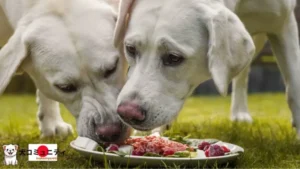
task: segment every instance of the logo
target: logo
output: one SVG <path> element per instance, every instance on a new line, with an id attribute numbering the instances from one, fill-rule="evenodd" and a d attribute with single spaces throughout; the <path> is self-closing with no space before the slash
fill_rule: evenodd
<path id="1" fill-rule="evenodd" d="M 4 155 L 4 164 L 7 165 L 17 165 L 18 163 L 17 159 L 17 155 L 18 145 L 14 145 L 10 144 L 8 145 L 3 145 Z"/>
<path id="2" fill-rule="evenodd" d="M 29 153 L 28 155 L 28 160 L 31 161 L 57 161 L 57 144 L 29 144 L 28 146 L 28 150 L 33 153 Z"/>

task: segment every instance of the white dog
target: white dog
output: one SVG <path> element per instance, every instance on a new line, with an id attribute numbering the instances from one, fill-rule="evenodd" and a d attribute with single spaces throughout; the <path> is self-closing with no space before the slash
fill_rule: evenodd
<path id="1" fill-rule="evenodd" d="M 5 165 L 17 165 L 18 163 L 16 155 L 17 155 L 18 146 L 17 145 L 13 145 L 12 144 L 8 145 L 4 145 L 3 147 L 4 153 L 5 157 L 4 155 L 5 160 L 4 161 Z"/>
<path id="2" fill-rule="evenodd" d="M 298 134 L 300 134 L 300 58 L 297 25 L 293 11 L 296 5 L 296 0 L 188 0 L 184 1 L 180 0 L 123 0 L 120 5 L 119 16 L 115 33 L 115 46 L 124 46 L 126 57 L 130 66 L 129 77 L 118 98 L 118 113 L 125 122 L 138 130 L 150 130 L 169 123 L 176 117 L 186 99 L 200 83 L 212 78 L 221 94 L 226 95 L 229 83 L 233 78 L 232 109 L 232 119 L 239 121 L 252 121 L 247 109 L 247 78 L 251 62 L 255 54 L 261 50 L 266 40 L 270 40 L 286 85 L 287 100 L 293 115 L 294 125 L 297 129 Z"/>
<path id="3" fill-rule="evenodd" d="M 120 56 L 118 51 L 113 45 L 113 35 L 117 17 L 116 12 L 113 7 L 115 0 L 110 1 L 99 0 L 0 0 L 3 12 L 0 10 L 0 17 L 1 25 L 0 29 L 1 41 L 3 43 L 7 42 L 0 51 L 0 94 L 4 90 L 14 73 L 18 70 L 24 71 L 29 74 L 34 81 L 38 90 L 37 94 L 39 107 L 37 115 L 42 136 L 66 136 L 72 132 L 72 127 L 68 124 L 64 122 L 60 114 L 59 105 L 58 101 L 63 104 L 74 116 L 77 122 L 77 129 L 79 136 L 83 136 L 88 137 L 97 141 L 109 141 L 114 142 L 125 138 L 129 130 L 119 119 L 116 112 L 116 101 L 119 91 L 124 83 L 122 79 L 123 73 L 122 66 L 124 62 Z M 6 34 L 12 33 L 10 37 Z"/>

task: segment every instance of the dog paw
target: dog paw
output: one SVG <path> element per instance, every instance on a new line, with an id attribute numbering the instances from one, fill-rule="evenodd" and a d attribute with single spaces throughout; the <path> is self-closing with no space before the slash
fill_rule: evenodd
<path id="1" fill-rule="evenodd" d="M 240 113 L 236 113 L 231 116 L 231 120 L 234 121 L 239 122 L 243 122 L 252 123 L 253 121 L 253 120 L 249 113 L 247 112 L 238 112 Z"/>
<path id="2" fill-rule="evenodd" d="M 42 125 L 41 128 L 41 138 L 52 137 L 62 137 L 64 138 L 68 136 L 73 134 L 73 129 L 71 125 L 62 121 L 60 122 L 56 122 L 55 124 L 51 123 L 48 125 Z"/>

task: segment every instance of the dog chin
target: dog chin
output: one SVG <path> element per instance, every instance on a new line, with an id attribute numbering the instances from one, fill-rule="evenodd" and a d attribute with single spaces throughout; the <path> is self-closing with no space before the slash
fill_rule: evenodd
<path id="1" fill-rule="evenodd" d="M 136 130 L 146 132 L 153 130 L 155 127 L 153 128 L 147 128 L 140 126 L 133 126 L 135 125 L 131 126 Z"/>

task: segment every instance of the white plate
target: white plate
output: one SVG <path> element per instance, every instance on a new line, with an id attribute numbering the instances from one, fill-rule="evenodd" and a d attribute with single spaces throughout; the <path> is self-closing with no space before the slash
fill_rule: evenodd
<path id="1" fill-rule="evenodd" d="M 155 157 L 150 157 L 138 156 L 126 155 L 125 157 L 121 157 L 115 154 L 103 152 L 96 151 L 98 144 L 95 142 L 87 138 L 80 137 L 70 143 L 70 146 L 79 152 L 84 156 L 91 157 L 95 160 L 103 162 L 106 158 L 112 164 L 118 166 L 120 165 L 125 166 L 140 166 L 138 165 L 147 166 L 156 166 L 156 167 L 165 165 L 170 166 L 190 166 L 197 167 L 205 165 L 213 165 L 217 164 L 219 165 L 224 164 L 235 161 L 240 155 L 244 153 L 244 149 L 242 147 L 232 144 L 220 141 L 215 144 L 224 145 L 228 147 L 233 153 L 228 155 L 215 157 L 206 157 L 203 151 L 197 149 L 197 157 L 193 158 L 177 158 Z M 195 145 L 202 141 L 208 139 L 188 139 Z"/>

